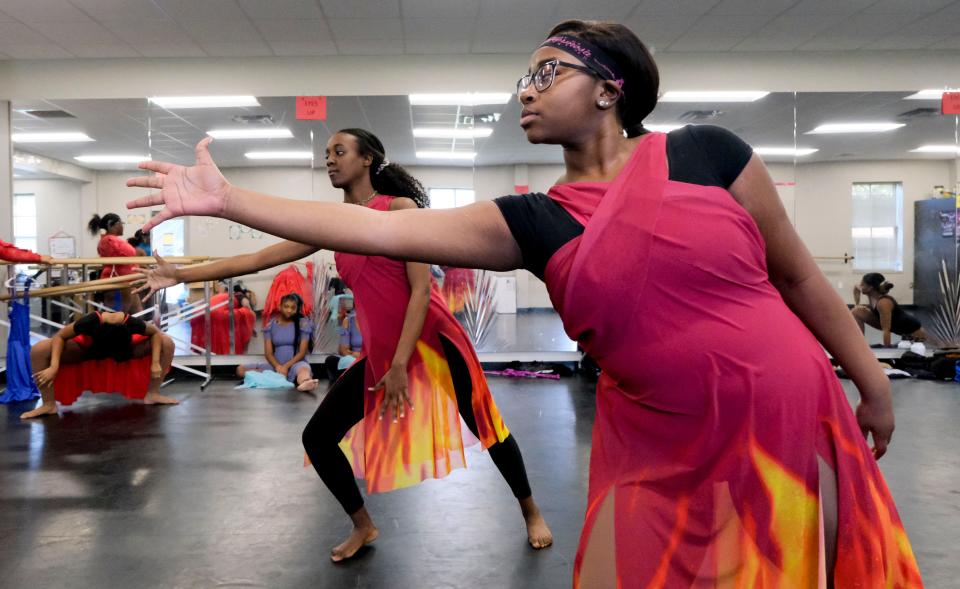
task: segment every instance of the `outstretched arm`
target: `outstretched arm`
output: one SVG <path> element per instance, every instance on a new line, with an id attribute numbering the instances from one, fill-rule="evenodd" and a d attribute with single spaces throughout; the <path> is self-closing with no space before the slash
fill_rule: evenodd
<path id="1" fill-rule="evenodd" d="M 144 232 L 167 219 L 187 215 L 215 216 L 226 218 L 274 235 L 319 248 L 369 255 L 382 255 L 407 260 L 466 267 L 506 270 L 520 267 L 522 260 L 519 249 L 495 203 L 485 202 L 450 210 L 429 210 L 423 209 L 383 212 L 348 204 L 313 202 L 274 197 L 231 186 L 222 175 L 207 150 L 209 138 L 198 143 L 196 164 L 188 167 L 157 161 L 141 162 L 140 167 L 157 174 L 129 179 L 126 185 L 158 189 L 154 194 L 130 201 L 127 208 L 165 205 L 164 209 L 144 226 Z"/>
<path id="2" fill-rule="evenodd" d="M 155 255 L 157 267 L 151 270 L 144 270 L 144 283 L 137 289 L 137 293 L 145 293 L 142 298 L 147 299 L 157 291 L 182 282 L 191 282 L 206 281 L 239 276 L 300 259 L 318 251 L 315 247 L 289 241 L 285 241 L 268 247 L 254 253 L 235 256 L 210 263 L 178 268 L 164 261 L 159 255 Z"/>
<path id="3" fill-rule="evenodd" d="M 796 314 L 851 377 L 861 394 L 861 403 L 857 410 L 858 421 L 865 436 L 869 430 L 873 436 L 875 457 L 879 458 L 885 452 L 894 428 L 894 419 L 889 381 L 880 367 L 843 300 L 834 290 L 822 273 L 787 217 L 772 180 L 760 158 L 754 154 L 730 189 L 734 197 L 754 218 L 766 242 L 769 277 L 792 311 Z"/>

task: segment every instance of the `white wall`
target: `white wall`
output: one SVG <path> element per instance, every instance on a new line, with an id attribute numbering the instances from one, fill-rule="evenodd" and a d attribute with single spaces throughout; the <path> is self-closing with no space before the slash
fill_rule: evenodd
<path id="1" fill-rule="evenodd" d="M 13 188 L 15 194 L 30 193 L 35 195 L 38 215 L 37 220 L 37 232 L 38 254 L 50 255 L 48 239 L 61 230 L 75 238 L 79 256 L 81 243 L 84 239 L 85 223 L 81 216 L 82 211 L 81 200 L 82 184 L 66 180 L 26 180 L 16 179 Z"/>

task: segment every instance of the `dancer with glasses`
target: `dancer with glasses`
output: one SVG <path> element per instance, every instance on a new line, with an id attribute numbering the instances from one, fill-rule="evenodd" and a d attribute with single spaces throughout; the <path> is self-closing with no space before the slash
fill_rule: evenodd
<path id="1" fill-rule="evenodd" d="M 701 586 L 786 587 L 921 587 L 922 582 L 910 544 L 876 460 L 885 453 L 894 428 L 890 386 L 842 299 L 835 293 L 791 225 L 763 162 L 736 136 L 719 128 L 686 128 L 667 134 L 646 132 L 642 122 L 656 106 L 660 75 L 648 50 L 626 26 L 570 20 L 555 27 L 530 58 L 528 76 L 520 79 L 521 125 L 529 142 L 562 145 L 566 170 L 547 194 L 512 196 L 457 209 L 381 212 L 335 204 L 280 199 L 235 187 L 224 180 L 201 142 L 194 167 L 148 161 L 140 166 L 158 174 L 131 179 L 129 185 L 158 189 L 155 194 L 132 201 L 128 207 L 166 205 L 155 221 L 186 214 L 219 216 L 313 246 L 456 266 L 508 270 L 523 267 L 543 278 L 567 331 L 601 367 L 593 438 L 587 513 L 574 570 L 575 587 L 680 587 Z M 835 357 L 858 387 L 861 399 L 854 415 L 822 347 Z"/>

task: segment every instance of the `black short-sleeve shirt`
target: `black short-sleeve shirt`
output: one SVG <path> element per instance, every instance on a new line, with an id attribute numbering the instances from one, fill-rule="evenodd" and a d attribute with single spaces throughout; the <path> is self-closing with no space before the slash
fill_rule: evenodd
<path id="1" fill-rule="evenodd" d="M 666 144 L 670 180 L 706 186 L 715 186 L 728 189 L 744 169 L 753 153 L 750 146 L 730 131 L 711 125 L 684 126 L 668 134 Z M 499 197 L 494 201 L 500 209 L 523 255 L 523 267 L 542 279 L 549 259 L 566 243 L 583 233 L 584 227 L 560 205 L 543 193 Z"/>
<path id="2" fill-rule="evenodd" d="M 146 331 L 146 323 L 141 319 L 127 315 L 120 324 L 112 324 L 103 322 L 99 313 L 89 313 L 74 323 L 74 330 L 76 334 L 90 337 L 92 342 L 87 350 L 87 356 L 96 359 L 112 358 L 117 361 L 125 361 L 131 358 L 133 349 L 132 340 L 132 335 L 144 335 Z"/>

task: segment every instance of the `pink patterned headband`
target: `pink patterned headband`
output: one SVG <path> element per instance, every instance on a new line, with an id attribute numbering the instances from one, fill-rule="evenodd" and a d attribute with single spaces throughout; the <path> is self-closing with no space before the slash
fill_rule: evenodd
<path id="1" fill-rule="evenodd" d="M 623 89 L 624 85 L 624 79 L 616 65 L 615 61 L 598 47 L 582 39 L 567 35 L 556 35 L 546 39 L 539 47 L 547 46 L 556 48 L 576 57 L 592 70 L 602 79 L 612 81 Z"/>

